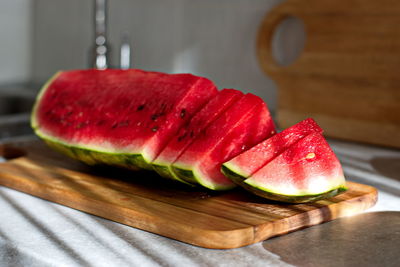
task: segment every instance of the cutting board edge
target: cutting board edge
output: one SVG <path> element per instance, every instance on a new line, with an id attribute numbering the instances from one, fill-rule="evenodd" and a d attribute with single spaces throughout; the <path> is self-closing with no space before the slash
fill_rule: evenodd
<path id="1" fill-rule="evenodd" d="M 128 215 L 133 211 L 125 212 L 120 212 L 126 216 L 115 216 L 116 213 L 101 212 L 101 209 L 94 209 L 93 199 L 85 202 L 70 202 L 75 197 L 63 199 L 59 197 L 62 190 L 47 185 L 51 190 L 35 190 L 34 181 L 31 185 L 24 183 L 12 183 L 10 179 L 19 179 L 15 176 L 2 174 L 2 178 L 7 177 L 4 179 L 0 179 L 0 185 L 52 202 L 78 210 L 102 218 L 106 219 L 173 239 L 182 242 L 205 248 L 218 249 L 229 249 L 242 247 L 263 241 L 273 237 L 281 235 L 336 219 L 341 217 L 350 215 L 348 211 L 344 212 L 328 218 L 323 216 L 321 217 L 317 216 L 304 225 L 293 224 L 293 222 L 305 220 L 301 217 L 307 216 L 311 218 L 313 213 L 321 213 L 320 208 L 315 210 L 294 215 L 275 222 L 268 222 L 258 225 L 254 225 L 232 230 L 224 230 L 220 231 L 216 230 L 188 227 L 185 225 L 169 225 L 167 221 L 164 222 L 165 228 L 160 228 L 155 225 L 145 223 L 145 221 L 160 220 L 151 215 L 137 212 L 141 220 L 135 220 L 132 215 Z M 371 192 L 359 196 L 355 198 L 346 200 L 323 207 L 323 209 L 328 211 L 337 210 L 341 206 L 346 205 L 353 202 L 351 215 L 367 209 L 375 204 L 377 197 L 377 190 L 371 186 L 350 182 L 350 187 L 352 184 L 370 188 Z M 113 204 L 97 203 L 103 207 L 108 205 L 114 209 L 116 208 Z M 203 240 L 202 235 L 208 235 L 207 240 Z M 117 207 L 123 211 L 128 209 L 124 207 Z M 185 235 L 184 239 L 179 235 Z M 48 195 L 49 191 L 54 193 Z M 369 201 L 365 203 L 368 198 Z"/>
<path id="2" fill-rule="evenodd" d="M 57 175 L 59 175 L 85 182 L 85 185 L 96 185 L 89 179 L 101 179 L 103 178 L 86 172 L 79 172 L 74 165 L 67 167 L 52 161 L 46 162 L 46 152 L 36 148 L 35 145 L 40 144 L 36 141 L 18 148 L 30 152 L 25 154 L 18 153 L 21 157 L 0 164 L 0 184 L 19 191 L 84 212 L 153 233 L 204 248 L 223 249 L 237 248 L 256 243 L 274 236 L 280 235 L 347 215 L 349 211 L 338 213 L 343 205 L 348 205 L 352 214 L 367 209 L 376 202 L 377 190 L 370 186 L 348 181 L 350 190 L 354 196 L 343 194 L 330 201 L 310 207 L 305 206 L 305 210 L 294 209 L 301 215 L 287 215 L 278 210 L 282 207 L 272 207 L 275 211 L 270 211 L 269 205 L 257 202 L 255 206 L 260 205 L 261 210 L 252 208 L 256 212 L 260 212 L 268 216 L 260 221 L 239 221 L 234 218 L 221 216 L 217 214 L 196 210 L 194 206 L 177 205 L 162 198 L 150 198 L 145 196 L 103 185 L 105 189 L 120 193 L 111 199 L 99 198 L 92 194 L 101 192 L 94 187 L 89 190 L 75 190 L 80 187 L 59 186 L 65 183 Z M 204 213 L 196 225 L 170 220 L 171 216 L 165 216 L 161 219 L 155 211 L 160 211 L 159 207 L 165 207 L 176 216 L 185 210 L 193 216 L 196 212 Z M 331 213 L 336 210 L 334 216 L 318 218 L 319 210 L 322 206 Z M 305 225 L 301 216 L 311 216 L 304 213 L 315 213 L 317 219 L 311 220 Z M 140 208 L 134 209 L 138 203 L 155 204 L 157 208 L 146 209 Z M 123 205 L 126 194 L 130 194 L 135 198 L 128 198 L 134 205 Z M 232 201 L 237 202 L 229 197 L 225 199 L 218 197 L 218 202 L 228 204 Z M 218 219 L 213 223 L 204 222 L 205 217 L 207 221 L 209 216 Z M 270 213 L 279 215 L 279 219 L 269 220 Z M 248 208 L 253 207 L 252 202 L 243 202 Z M 39 152 L 40 158 L 35 159 L 35 149 Z M 109 209 L 117 209 L 120 210 L 109 214 Z M 224 219 L 232 221 L 226 225 Z M 7 144 L 12 148 L 14 144 Z M 205 205 L 202 201 L 199 205 Z"/>
<path id="3" fill-rule="evenodd" d="M 350 187 L 355 185 L 364 187 L 370 191 L 351 199 L 347 199 L 330 205 L 304 213 L 300 213 L 275 222 L 271 223 L 276 232 L 276 233 L 270 235 L 266 234 L 255 233 L 256 242 L 253 243 L 264 241 L 270 238 L 279 236 L 299 230 L 334 220 L 339 218 L 356 215 L 374 206 L 378 199 L 378 190 L 372 186 L 349 181 L 346 182 Z M 290 226 L 293 221 L 304 221 L 304 216 L 310 217 L 309 223 L 304 225 L 293 225 L 285 229 L 281 224 L 283 223 Z M 314 213 L 325 213 L 330 215 L 328 216 L 316 216 L 313 218 Z M 349 208 L 341 212 L 339 208 L 343 206 L 348 206 Z"/>

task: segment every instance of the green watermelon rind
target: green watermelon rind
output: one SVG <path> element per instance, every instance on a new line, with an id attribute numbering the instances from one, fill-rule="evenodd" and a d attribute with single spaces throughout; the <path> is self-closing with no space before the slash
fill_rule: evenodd
<path id="1" fill-rule="evenodd" d="M 177 181 L 193 187 L 193 186 L 197 186 L 195 185 L 197 184 L 192 181 L 190 182 L 182 179 L 173 172 L 171 165 L 165 164 L 166 165 L 156 164 L 152 163 L 152 167 L 154 171 L 155 171 L 161 176 L 168 179 L 175 180 Z"/>
<path id="2" fill-rule="evenodd" d="M 235 184 L 231 185 L 223 186 L 225 185 L 217 185 L 214 183 L 208 183 L 203 179 L 199 178 L 199 175 L 196 175 L 196 171 L 192 169 L 187 169 L 173 165 L 172 166 L 172 170 L 175 174 L 177 176 L 181 179 L 186 181 L 190 183 L 196 183 L 201 185 L 206 188 L 216 191 L 224 191 L 229 190 L 235 187 L 236 186 Z"/>
<path id="3" fill-rule="evenodd" d="M 179 167 L 173 166 L 172 164 L 171 168 L 175 176 L 176 176 L 181 179 L 190 183 L 198 183 L 194 175 L 192 170 Z"/>
<path id="4" fill-rule="evenodd" d="M 249 176 L 245 174 L 244 174 L 240 167 L 234 164 L 233 164 L 229 161 L 224 163 L 223 163 L 221 167 L 221 170 L 225 176 L 228 176 L 224 173 L 226 172 L 233 176 L 234 176 L 238 179 L 243 180 L 247 178 Z"/>
<path id="5" fill-rule="evenodd" d="M 92 147 L 90 145 L 78 144 L 71 144 L 67 142 L 50 135 L 46 134 L 41 130 L 37 121 L 37 111 L 40 100 L 49 86 L 63 71 L 59 71 L 48 80 L 41 89 L 36 98 L 35 104 L 34 104 L 31 116 L 31 126 L 35 133 L 47 144 L 54 149 L 70 157 L 91 165 L 103 164 L 114 165 L 131 169 L 143 169 L 152 170 L 151 165 L 144 158 L 142 154 L 138 153 L 131 153 L 112 151 L 114 152 L 107 151 Z"/>
<path id="6" fill-rule="evenodd" d="M 73 145 L 67 144 L 60 140 L 47 136 L 43 136 L 40 132 L 36 132 L 39 137 L 50 147 L 59 152 L 74 159 L 76 159 L 89 165 L 100 165 L 104 164 L 127 168 L 134 170 L 144 169 L 148 169 L 148 165 L 144 165 L 146 164 L 143 158 L 140 154 L 118 153 L 100 151 L 77 145 Z"/>
<path id="7" fill-rule="evenodd" d="M 286 195 L 263 188 L 257 187 L 257 185 L 253 185 L 245 182 L 246 178 L 235 172 L 223 165 L 222 165 L 221 169 L 222 173 L 230 179 L 236 184 L 240 186 L 246 190 L 252 193 L 261 197 L 276 201 L 282 202 L 295 203 L 305 203 L 312 202 L 333 197 L 339 194 L 344 192 L 349 188 L 344 184 L 340 185 L 327 191 L 316 194 L 290 195 Z"/>

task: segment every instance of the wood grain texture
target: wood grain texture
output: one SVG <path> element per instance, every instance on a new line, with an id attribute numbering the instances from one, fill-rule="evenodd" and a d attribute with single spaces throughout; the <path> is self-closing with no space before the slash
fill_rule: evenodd
<path id="1" fill-rule="evenodd" d="M 280 235 L 337 218 L 357 213 L 374 205 L 377 198 L 377 190 L 370 186 L 348 182 L 349 190 L 345 193 L 335 197 L 310 204 L 284 204 L 259 198 L 239 189 L 230 192 L 218 193 L 188 188 L 162 179 L 152 172 L 136 172 L 104 167 L 89 167 L 59 155 L 37 141 L 20 145 L 19 150 L 16 145 L 0 146 L 0 154 L 11 160 L 0 164 L 0 184 L 50 201 L 121 223 L 201 247 L 223 249 L 240 247 L 262 241 L 276 235 Z"/>
<path id="2" fill-rule="evenodd" d="M 392 0 L 374 1 L 351 0 L 339 2 L 332 0 L 311 0 L 306 2 L 298 0 L 288 0 L 268 13 L 261 25 L 258 36 L 258 57 L 263 69 L 278 84 L 278 122 L 281 127 L 286 128 L 307 117 L 314 117 L 328 136 L 389 146 L 400 147 L 400 77 L 399 73 L 400 59 L 400 2 Z M 271 41 L 277 25 L 288 16 L 296 16 L 304 22 L 307 39 L 304 50 L 298 59 L 289 66 L 282 67 L 277 64 L 272 55 Z"/>

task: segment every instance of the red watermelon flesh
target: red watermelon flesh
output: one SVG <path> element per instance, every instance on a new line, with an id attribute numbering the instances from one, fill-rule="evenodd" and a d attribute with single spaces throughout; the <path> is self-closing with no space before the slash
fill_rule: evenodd
<path id="1" fill-rule="evenodd" d="M 218 117 L 218 116 L 232 105 L 238 101 L 243 95 L 240 91 L 232 89 L 224 89 L 216 95 L 197 113 L 193 117 L 188 123 L 183 126 L 175 136 L 171 139 L 167 145 L 152 163 L 155 170 L 161 175 L 168 178 L 179 179 L 173 172 L 171 168 L 171 165 L 203 130 Z"/>
<path id="2" fill-rule="evenodd" d="M 224 163 L 222 169 L 227 176 L 236 176 L 236 178 L 242 180 L 250 176 L 289 147 L 312 132 L 322 133 L 323 131 L 313 119 L 308 118 L 267 139 L 248 150 L 235 157 L 229 161 Z"/>
<path id="3" fill-rule="evenodd" d="M 188 74 L 167 74 L 133 69 L 129 70 L 109 70 L 81 70 L 61 72 L 46 84 L 40 94 L 32 116 L 32 125 L 39 136 L 57 141 L 63 142 L 69 145 L 96 151 L 101 151 L 109 153 L 124 153 L 141 155 L 143 159 L 143 167 L 147 167 L 146 162 L 152 161 L 178 129 L 213 96 L 218 92 L 212 82 L 204 78 Z"/>
<path id="4" fill-rule="evenodd" d="M 306 202 L 310 200 L 315 200 L 324 195 L 333 192 L 336 194 L 346 189 L 345 180 L 340 162 L 324 138 L 320 133 L 312 133 L 305 137 L 268 163 L 263 167 L 257 171 L 250 177 L 243 182 L 250 191 L 259 195 L 272 199 L 293 202 Z"/>
<path id="5" fill-rule="evenodd" d="M 232 182 L 222 174 L 220 170 L 221 164 L 269 136 L 276 130 L 267 107 L 263 101 L 258 97 L 251 94 L 247 94 L 240 99 L 237 103 L 228 109 L 216 120 L 209 125 L 191 144 L 178 158 L 172 165 L 172 169 L 179 178 L 192 182 L 196 182 L 210 189 L 217 190 L 225 190 L 235 186 Z"/>

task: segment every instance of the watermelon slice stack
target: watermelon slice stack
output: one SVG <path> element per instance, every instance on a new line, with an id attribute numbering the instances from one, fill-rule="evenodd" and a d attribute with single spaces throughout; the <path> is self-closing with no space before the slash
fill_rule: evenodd
<path id="1" fill-rule="evenodd" d="M 292 145 L 309 134 L 315 132 L 322 134 L 323 131 L 312 118 L 308 118 L 294 125 L 254 146 L 236 157 L 224 163 L 222 167 L 224 173 L 229 175 L 232 179 L 240 181 L 246 179 Z"/>
<path id="2" fill-rule="evenodd" d="M 216 94 L 187 124 L 183 125 L 179 131 L 168 143 L 152 163 L 153 167 L 161 176 L 187 183 L 193 184 L 193 181 L 187 181 L 187 179 L 182 179 L 172 170 L 172 165 L 175 161 L 191 144 L 197 137 L 201 135 L 203 131 L 231 106 L 237 103 L 238 101 L 243 95 L 240 91 L 229 89 L 225 89 Z"/>
<path id="3" fill-rule="evenodd" d="M 267 106 L 259 97 L 232 89 L 217 90 L 216 86 L 209 79 L 189 74 L 169 74 L 132 69 L 128 70 L 110 70 L 78 70 L 59 72 L 47 82 L 39 94 L 32 113 L 31 124 L 37 135 L 53 148 L 71 157 L 91 165 L 106 164 L 132 169 L 143 169 L 154 170 L 164 177 L 191 185 L 200 185 L 212 190 L 226 190 L 238 185 L 258 195 L 271 199 L 289 202 L 307 202 L 331 196 L 345 190 L 344 176 L 339 162 L 322 135 L 322 130 L 313 119 L 307 119 L 277 134 Z"/>
<path id="4" fill-rule="evenodd" d="M 300 203 L 314 201 L 333 196 L 346 190 L 345 180 L 340 163 L 324 138 L 320 133 L 311 133 L 283 152 L 276 157 L 241 183 L 243 187 L 260 196 L 275 200 L 296 203 Z"/>
<path id="5" fill-rule="evenodd" d="M 220 172 L 222 163 L 237 155 L 244 150 L 254 145 L 275 133 L 275 127 L 265 103 L 258 97 L 252 94 L 247 94 L 228 109 L 222 113 L 220 117 L 208 126 L 185 150 L 172 164 L 172 168 L 176 175 L 182 179 L 194 183 L 198 183 L 210 189 L 217 190 L 226 190 L 234 187 L 234 183 Z"/>
<path id="6" fill-rule="evenodd" d="M 313 119 L 309 118 L 265 140 L 222 165 L 222 172 L 233 181 L 247 190 L 260 196 L 275 200 L 296 203 L 309 202 L 335 195 L 346 190 L 344 175 L 340 163 L 322 135 L 322 130 Z"/>

